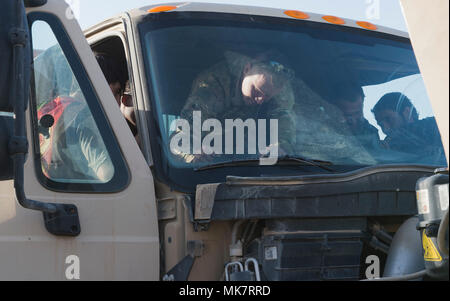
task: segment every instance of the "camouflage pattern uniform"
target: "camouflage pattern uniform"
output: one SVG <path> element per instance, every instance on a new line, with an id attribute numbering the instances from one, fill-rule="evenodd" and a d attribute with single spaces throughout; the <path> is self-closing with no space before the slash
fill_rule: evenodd
<path id="1" fill-rule="evenodd" d="M 279 145 L 281 150 L 290 155 L 296 155 L 308 158 L 348 162 L 349 158 L 361 164 L 375 164 L 373 157 L 366 149 L 364 139 L 360 140 L 348 127 L 346 123 L 339 122 L 343 119 L 342 112 L 334 105 L 326 101 L 316 93 L 301 79 L 292 77 L 287 80 L 281 92 L 261 105 L 246 105 L 241 92 L 241 86 L 243 70 L 246 65 L 253 62 L 250 58 L 233 52 L 225 53 L 226 60 L 201 73 L 194 82 L 190 95 L 181 113 L 181 118 L 186 120 L 192 125 L 192 117 L 193 111 L 202 111 L 202 121 L 211 118 L 220 120 L 233 119 L 278 119 L 279 123 Z M 368 140 L 375 138 L 375 132 L 379 141 L 376 129 L 367 124 L 361 134 L 370 134 Z M 191 163 L 196 156 L 185 154 L 180 154 L 185 162 Z"/>
<path id="2" fill-rule="evenodd" d="M 421 163 L 434 165 L 441 164 L 445 164 L 446 160 L 440 133 L 436 121 L 434 117 L 428 117 L 414 122 L 398 129 L 392 130 L 387 136 L 384 141 L 387 145 L 388 149 L 408 153 L 420 153 L 425 161 Z"/>
<path id="3" fill-rule="evenodd" d="M 213 118 L 222 121 L 226 119 L 241 119 L 244 121 L 250 118 L 254 120 L 263 119 L 277 119 L 279 130 L 279 147 L 288 153 L 292 152 L 296 137 L 295 134 L 295 116 L 293 113 L 293 108 L 295 100 L 293 90 L 290 82 L 284 81 L 284 86 L 278 94 L 260 105 L 247 105 L 244 100 L 242 95 L 241 88 L 244 68 L 249 63 L 256 62 L 250 58 L 240 54 L 232 52 L 225 52 L 226 60 L 214 66 L 208 70 L 200 74 L 194 82 L 189 98 L 181 113 L 181 118 L 186 119 L 192 126 L 192 117 L 193 111 L 202 111 L 202 120 Z M 267 131 L 269 131 L 269 122 L 267 122 Z M 278 72 L 275 67 L 274 72 Z"/>
<path id="4" fill-rule="evenodd" d="M 344 119 L 342 111 L 336 106 L 325 100 L 311 89 L 302 79 L 296 79 L 294 87 L 296 103 L 294 110 L 297 117 L 297 145 L 296 154 L 304 157 L 323 160 L 338 163 L 342 161 L 348 162 L 349 158 L 361 164 L 375 164 L 373 157 L 367 150 L 370 148 L 366 146 L 366 140 L 371 141 L 370 143 L 375 143 L 379 142 L 378 131 L 367 122 L 358 133 L 353 133 L 346 123 L 341 121 Z"/>
<path id="5" fill-rule="evenodd" d="M 381 142 L 378 129 L 369 123 L 367 119 L 364 118 L 357 131 L 352 131 L 355 136 L 366 149 L 372 151 L 377 151 L 379 150 L 381 146 Z"/>

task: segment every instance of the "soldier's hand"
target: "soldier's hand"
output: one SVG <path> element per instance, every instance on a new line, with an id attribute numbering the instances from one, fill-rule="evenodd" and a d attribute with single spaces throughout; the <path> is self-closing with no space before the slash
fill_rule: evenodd
<path id="1" fill-rule="evenodd" d="M 266 158 L 273 154 L 273 149 L 276 148 L 277 148 L 277 157 L 281 157 L 286 156 L 289 154 L 281 147 L 280 147 L 278 143 L 277 144 L 273 144 L 266 147 L 264 152 L 261 153 L 261 158 Z"/>

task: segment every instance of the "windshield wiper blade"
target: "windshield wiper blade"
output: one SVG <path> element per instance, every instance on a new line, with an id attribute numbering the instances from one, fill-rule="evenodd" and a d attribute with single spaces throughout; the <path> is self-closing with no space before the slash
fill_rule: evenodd
<path id="1" fill-rule="evenodd" d="M 309 165 L 314 166 L 331 172 L 335 171 L 325 165 L 333 165 L 333 163 L 329 161 L 325 161 L 305 158 L 297 156 L 284 156 L 278 158 L 276 165 L 281 162 L 295 162 L 300 163 L 303 165 Z M 252 159 L 234 160 L 217 163 L 212 164 L 201 167 L 194 169 L 194 171 L 201 171 L 219 168 L 225 167 L 245 165 L 254 165 L 260 162 L 260 158 L 256 159 Z"/>
<path id="2" fill-rule="evenodd" d="M 318 160 L 316 159 L 311 159 L 298 156 L 284 156 L 278 158 L 278 162 L 282 162 L 291 161 L 305 164 L 313 166 L 332 172 L 334 172 L 335 171 L 331 168 L 327 167 L 326 165 L 333 165 L 333 163 L 329 161 Z"/>
<path id="3" fill-rule="evenodd" d="M 242 160 L 233 160 L 216 163 L 215 163 L 201 167 L 194 169 L 194 171 L 201 171 L 219 168 L 232 166 L 249 165 L 259 165 L 256 163 L 260 163 L 260 159 L 244 159 Z"/>

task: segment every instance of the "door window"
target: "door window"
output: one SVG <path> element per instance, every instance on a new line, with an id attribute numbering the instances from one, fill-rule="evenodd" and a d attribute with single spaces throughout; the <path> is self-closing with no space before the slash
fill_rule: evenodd
<path id="1" fill-rule="evenodd" d="M 31 23 L 34 63 L 34 85 L 33 98 L 37 132 L 36 147 L 40 149 L 36 166 L 46 186 L 60 190 L 69 191 L 107 191 L 118 190 L 128 182 L 128 172 L 110 128 L 80 61 L 63 30 L 54 31 L 52 22 L 38 18 Z"/>

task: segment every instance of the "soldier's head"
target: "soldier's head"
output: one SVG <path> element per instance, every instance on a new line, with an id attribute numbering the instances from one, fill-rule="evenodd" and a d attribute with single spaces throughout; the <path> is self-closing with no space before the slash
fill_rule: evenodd
<path id="1" fill-rule="evenodd" d="M 241 87 L 241 91 L 245 102 L 250 105 L 259 105 L 269 100 L 281 92 L 285 84 L 292 76 L 292 71 L 287 69 L 282 65 L 273 61 L 268 62 L 260 62 L 248 63 L 243 70 L 243 77 Z"/>
<path id="2" fill-rule="evenodd" d="M 109 56 L 107 54 L 95 52 L 94 54 L 107 81 L 119 106 L 120 106 L 121 97 L 125 86 L 125 78 L 124 74 L 120 70 L 117 63 Z"/>
<path id="3" fill-rule="evenodd" d="M 96 58 L 107 81 L 120 108 L 122 114 L 128 122 L 129 125 L 134 135 L 136 135 L 137 131 L 136 122 L 136 118 L 134 109 L 132 96 L 130 86 L 130 82 L 126 80 L 127 76 L 121 70 L 116 63 L 111 57 L 106 54 L 100 53 L 94 53 Z"/>
<path id="4" fill-rule="evenodd" d="M 403 127 L 408 124 L 412 123 L 418 120 L 418 113 L 416 109 L 408 97 L 401 93 L 390 93 L 383 96 L 378 102 L 375 106 L 372 111 L 374 114 L 378 124 L 382 129 L 384 133 L 388 135 L 393 130 Z"/>
<path id="5" fill-rule="evenodd" d="M 352 130 L 357 130 L 361 125 L 364 120 L 364 101 L 365 95 L 360 85 L 358 85 L 355 83 L 343 82 L 336 85 L 336 86 L 333 90 L 333 94 L 334 102 L 339 108 L 343 114 L 343 118 L 342 122 L 346 122 Z"/>
<path id="6" fill-rule="evenodd" d="M 120 109 L 125 118 L 129 121 L 130 126 L 136 127 L 136 118 L 135 113 L 132 96 L 130 85 L 130 81 L 127 81 L 122 95 L 121 98 Z"/>

